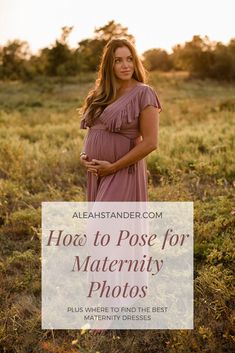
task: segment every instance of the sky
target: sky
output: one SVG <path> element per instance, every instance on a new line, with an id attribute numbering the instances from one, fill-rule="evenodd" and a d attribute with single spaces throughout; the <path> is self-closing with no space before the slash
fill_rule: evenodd
<path id="1" fill-rule="evenodd" d="M 0 0 L 0 46 L 5 45 L 8 40 L 18 39 L 27 41 L 34 54 L 41 48 L 48 47 L 54 43 L 56 38 L 60 38 L 62 26 L 74 26 L 69 38 L 70 47 L 76 47 L 78 42 L 84 39 L 93 37 L 95 28 L 102 27 L 112 20 L 128 28 L 130 34 L 135 35 L 137 51 L 141 54 L 148 49 L 157 48 L 165 49 L 168 53 L 172 52 L 172 47 L 177 44 L 182 44 L 192 39 L 193 35 L 208 36 L 210 40 L 222 42 L 226 45 L 231 38 L 235 38 L 235 24 L 234 20 L 235 8 L 235 0 L 146 0 L 142 1 L 136 0 L 49 0 Z"/>

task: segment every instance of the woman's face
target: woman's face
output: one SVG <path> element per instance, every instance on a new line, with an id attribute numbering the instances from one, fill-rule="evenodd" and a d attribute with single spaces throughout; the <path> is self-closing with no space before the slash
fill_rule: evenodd
<path id="1" fill-rule="evenodd" d="M 114 73 L 117 79 L 126 81 L 131 79 L 134 72 L 133 56 L 132 55 L 128 47 L 124 46 L 125 47 L 120 47 L 115 50 L 114 57 Z"/>

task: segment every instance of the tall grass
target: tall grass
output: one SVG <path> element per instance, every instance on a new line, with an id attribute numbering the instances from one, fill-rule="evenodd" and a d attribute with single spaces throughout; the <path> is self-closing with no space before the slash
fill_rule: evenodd
<path id="1" fill-rule="evenodd" d="M 235 88 L 232 84 L 218 83 L 208 80 L 189 80 L 186 74 L 160 74 L 156 72 L 150 75 L 150 84 L 154 86 L 164 107 L 161 114 L 159 148 L 147 157 L 149 173 L 149 199 L 156 201 L 173 201 L 193 200 L 195 205 L 195 265 L 194 330 L 170 330 L 124 331 L 109 331 L 99 335 L 74 330 L 42 331 L 40 327 L 40 206 L 42 201 L 56 200 L 63 201 L 85 201 L 86 174 L 79 164 L 79 157 L 85 132 L 80 130 L 76 108 L 80 106 L 88 90 L 92 85 L 93 75 L 70 78 L 62 85 L 59 81 L 41 79 L 33 83 L 0 82 L 0 244 L 1 248 L 0 267 L 0 318 L 0 351 L 9 353 L 46 352 L 114 353 L 119 352 L 151 353 L 160 352 L 231 352 L 234 342 L 232 327 L 234 300 L 233 290 L 234 280 L 233 270 L 234 258 L 234 206 L 235 168 L 234 158 L 235 144 Z"/>

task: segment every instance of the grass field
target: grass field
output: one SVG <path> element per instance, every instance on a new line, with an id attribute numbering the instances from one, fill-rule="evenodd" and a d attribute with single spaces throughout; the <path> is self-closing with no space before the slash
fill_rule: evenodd
<path id="1" fill-rule="evenodd" d="M 11 82 L 0 82 L 0 283 L 0 352 L 11 353 L 49 352 L 54 353 L 125 353 L 232 352 L 235 342 L 233 327 L 234 321 L 234 252 L 235 206 L 234 201 L 235 179 L 235 84 L 189 79 L 186 73 L 169 74 L 151 73 L 149 82 L 157 91 L 163 107 L 161 115 L 159 149 L 151 153 L 147 158 L 149 173 L 149 197 L 151 201 L 194 201 L 195 218 L 194 275 L 194 330 L 108 331 L 104 334 L 94 335 L 87 331 L 65 330 L 41 330 L 40 314 L 41 304 L 40 269 L 41 201 L 85 201 L 86 174 L 79 164 L 79 157 L 85 132 L 79 129 L 79 119 L 76 109 L 80 106 L 94 79 L 92 74 L 68 79 L 62 83 L 54 79 L 38 79 L 31 83 Z"/>

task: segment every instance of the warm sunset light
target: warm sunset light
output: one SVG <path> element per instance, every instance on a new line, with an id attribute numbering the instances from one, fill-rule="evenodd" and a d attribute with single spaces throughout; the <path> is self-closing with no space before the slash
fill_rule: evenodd
<path id="1" fill-rule="evenodd" d="M 0 296 L 0 353 L 175 353 L 234 352 L 234 338 L 232 327 L 234 320 L 234 215 L 235 165 L 234 161 L 235 111 L 235 0 L 4 0 L 0 0 Z"/>
<path id="2" fill-rule="evenodd" d="M 144 2 L 120 0 L 116 3 L 107 0 L 93 1 L 63 0 L 57 1 L 53 0 L 49 1 L 43 0 L 39 1 L 23 0 L 0 0 L 0 45 L 4 45 L 8 40 L 19 39 L 28 41 L 33 52 L 52 44 L 59 35 L 63 26 L 74 26 L 70 38 L 70 46 L 75 47 L 79 41 L 92 37 L 95 27 L 101 27 L 111 20 L 121 24 L 129 29 L 129 33 L 135 36 L 137 49 L 141 53 L 150 48 L 161 48 L 171 52 L 171 47 L 189 40 L 195 35 L 209 36 L 210 40 L 220 41 L 226 44 L 235 35 L 234 26 L 234 16 L 235 4 L 233 0 L 218 1 L 206 0 L 191 1 L 183 0 L 174 1 L 168 0 L 148 0 Z"/>

